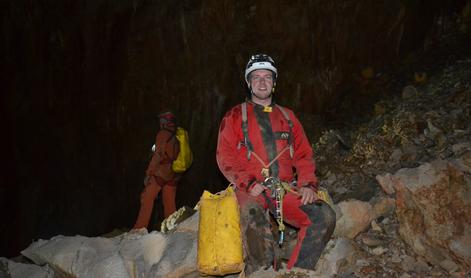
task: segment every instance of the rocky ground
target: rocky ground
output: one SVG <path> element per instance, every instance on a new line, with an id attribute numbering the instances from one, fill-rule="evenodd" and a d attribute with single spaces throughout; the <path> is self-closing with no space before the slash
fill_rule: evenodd
<path id="1" fill-rule="evenodd" d="M 420 82 L 408 84 L 392 98 L 375 103 L 371 109 L 374 115 L 371 120 L 348 132 L 336 130 L 326 131 L 315 146 L 320 171 L 320 177 L 324 185 L 329 188 L 335 201 L 354 199 L 373 202 L 377 199 L 387 195 L 378 183 L 377 177 L 389 173 L 394 173 L 403 168 L 412 168 L 437 159 L 452 159 L 471 149 L 471 58 L 464 58 L 445 67 L 439 72 Z M 354 238 L 358 252 L 355 264 L 343 267 L 339 276 L 344 277 L 447 277 L 451 276 L 464 277 L 466 272 L 451 273 L 442 267 L 432 265 L 425 259 L 414 252 L 401 238 L 398 231 L 400 224 L 395 213 L 373 220 L 370 227 Z"/>

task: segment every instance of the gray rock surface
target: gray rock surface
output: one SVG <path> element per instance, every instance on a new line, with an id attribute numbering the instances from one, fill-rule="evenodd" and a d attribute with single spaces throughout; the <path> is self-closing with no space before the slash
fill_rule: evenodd
<path id="1" fill-rule="evenodd" d="M 0 258 L 0 277 L 23 278 L 23 277 L 36 278 L 51 278 L 55 277 L 54 272 L 48 265 L 44 266 L 40 266 L 32 264 L 19 263 L 11 261 L 6 258 Z"/>

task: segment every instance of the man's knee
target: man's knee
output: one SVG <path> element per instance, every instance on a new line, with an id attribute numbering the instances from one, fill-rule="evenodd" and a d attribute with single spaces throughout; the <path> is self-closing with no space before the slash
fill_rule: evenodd
<path id="1" fill-rule="evenodd" d="M 160 190 L 160 186 L 159 186 L 155 183 L 151 182 L 144 188 L 141 194 L 141 202 L 145 201 L 146 200 L 151 200 L 153 201 L 157 196 Z"/>
<path id="2" fill-rule="evenodd" d="M 336 222 L 336 214 L 334 210 L 330 206 L 324 202 L 320 201 L 308 205 L 304 205 L 300 207 L 308 216 L 312 223 L 316 225 L 321 224 L 333 232 Z"/>
<path id="3" fill-rule="evenodd" d="M 241 208 L 241 218 L 242 222 L 246 224 L 253 225 L 256 227 L 262 227 L 270 224 L 267 215 L 265 211 L 258 203 L 254 202 L 246 202 L 244 206 L 242 207 Z"/>
<path id="4" fill-rule="evenodd" d="M 246 247 L 246 273 L 251 273 L 260 268 L 272 266 L 274 254 L 273 245 L 274 239 L 271 230 L 271 225 L 269 219 L 269 217 L 266 212 L 257 202 L 253 203 L 246 203 L 241 209 L 241 219 L 243 230 L 244 243 Z"/>

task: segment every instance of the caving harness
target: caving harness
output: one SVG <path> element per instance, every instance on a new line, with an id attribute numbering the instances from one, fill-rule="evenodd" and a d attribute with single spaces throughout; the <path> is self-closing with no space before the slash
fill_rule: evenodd
<path id="1" fill-rule="evenodd" d="M 273 205 L 264 192 L 263 194 L 269 204 L 272 204 L 270 208 L 272 211 L 278 224 L 278 228 L 280 236 L 278 243 L 281 246 L 284 240 L 284 234 L 285 226 L 283 222 L 283 209 L 282 202 L 285 195 L 288 191 L 299 196 L 299 193 L 292 189 L 297 181 L 290 183 L 281 180 L 277 177 L 270 177 L 269 168 L 285 151 L 290 150 L 290 157 L 293 158 L 294 154 L 293 139 L 294 139 L 292 131 L 293 129 L 293 124 L 288 114 L 283 107 L 275 104 L 275 107 L 279 109 L 288 122 L 289 127 L 288 146 L 283 149 L 272 161 L 267 164 L 253 151 L 253 146 L 249 139 L 248 132 L 247 109 L 247 102 L 241 103 L 242 117 L 242 129 L 244 137 L 243 141 L 239 144 L 238 149 L 243 144 L 247 149 L 247 159 L 250 160 L 252 154 L 260 163 L 263 166 L 261 172 L 264 180 L 261 184 L 271 190 L 271 198 L 275 200 L 274 207 Z M 323 201 L 333 208 L 333 203 L 326 188 L 319 186 L 316 193 L 319 199 Z M 272 107 L 264 107 L 264 112 L 271 112 Z"/>
<path id="2" fill-rule="evenodd" d="M 291 189 L 291 186 L 286 182 L 282 181 L 276 177 L 270 177 L 269 169 L 272 164 L 278 160 L 284 152 L 289 150 L 291 159 L 294 155 L 292 128 L 293 130 L 293 124 L 288 114 L 283 107 L 275 104 L 275 107 L 279 109 L 287 121 L 289 126 L 288 146 L 283 149 L 274 159 L 267 164 L 253 151 L 253 146 L 249 139 L 248 131 L 247 108 L 247 102 L 241 103 L 242 117 L 242 129 L 244 136 L 243 145 L 245 145 L 247 149 L 247 159 L 250 160 L 252 155 L 263 165 L 261 173 L 265 180 L 262 184 L 271 191 L 271 198 L 275 200 L 273 211 L 276 220 L 278 224 L 278 228 L 280 235 L 278 243 L 281 246 L 284 240 L 284 234 L 285 226 L 283 222 L 283 211 L 282 202 L 286 192 L 292 192 L 297 195 L 298 193 Z M 263 110 L 270 109 L 271 107 L 267 107 Z M 271 110 L 266 111 L 271 113 Z"/>

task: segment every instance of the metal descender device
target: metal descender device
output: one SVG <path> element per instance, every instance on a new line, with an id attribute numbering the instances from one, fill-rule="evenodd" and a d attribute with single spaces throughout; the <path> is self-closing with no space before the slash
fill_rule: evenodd
<path id="1" fill-rule="evenodd" d="M 278 243 L 280 247 L 284 240 L 284 236 L 285 226 L 283 222 L 283 199 L 287 191 L 293 192 L 288 183 L 282 181 L 278 178 L 273 177 L 269 177 L 264 180 L 263 185 L 268 188 L 271 192 L 271 198 L 275 200 L 274 209 L 274 215 L 278 225 L 279 235 L 279 239 Z"/>

